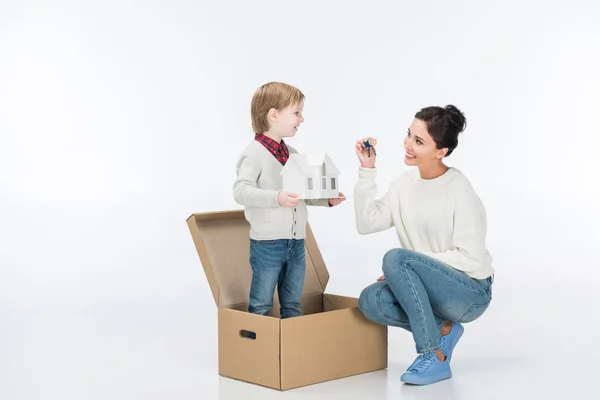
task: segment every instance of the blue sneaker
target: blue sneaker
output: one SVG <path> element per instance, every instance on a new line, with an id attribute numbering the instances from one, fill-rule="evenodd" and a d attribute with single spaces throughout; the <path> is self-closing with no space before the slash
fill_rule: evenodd
<path id="1" fill-rule="evenodd" d="M 442 350 L 446 357 L 448 361 L 451 361 L 454 348 L 458 342 L 464 332 L 464 328 L 461 324 L 456 322 L 452 322 L 451 331 L 446 335 L 441 337 Z"/>
<path id="2" fill-rule="evenodd" d="M 400 380 L 408 384 L 419 385 L 428 385 L 451 377 L 452 375 L 448 358 L 443 362 L 438 360 L 435 353 L 427 353 L 429 354 L 420 355 L 407 370 L 403 375 L 402 373 Z"/>

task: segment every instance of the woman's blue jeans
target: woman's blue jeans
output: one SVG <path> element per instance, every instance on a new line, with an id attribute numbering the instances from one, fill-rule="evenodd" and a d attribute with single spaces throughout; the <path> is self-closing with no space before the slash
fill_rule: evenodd
<path id="1" fill-rule="evenodd" d="M 412 332 L 416 345 L 417 353 L 422 354 L 441 349 L 441 330 L 445 320 L 467 323 L 479 318 L 486 310 L 491 302 L 493 277 L 481 280 L 473 279 L 464 273 L 421 253 L 405 249 L 392 249 L 386 253 L 383 259 L 383 272 L 386 280 L 374 283 L 363 290 L 359 299 L 359 308 L 368 319 L 379 324 L 400 327 Z"/>

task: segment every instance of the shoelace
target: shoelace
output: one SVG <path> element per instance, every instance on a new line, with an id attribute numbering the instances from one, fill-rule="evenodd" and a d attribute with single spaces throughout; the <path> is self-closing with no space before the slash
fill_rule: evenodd
<path id="1" fill-rule="evenodd" d="M 423 372 L 428 369 L 435 360 L 435 354 L 431 353 L 422 356 L 419 361 L 414 364 L 409 370 L 411 372 Z"/>

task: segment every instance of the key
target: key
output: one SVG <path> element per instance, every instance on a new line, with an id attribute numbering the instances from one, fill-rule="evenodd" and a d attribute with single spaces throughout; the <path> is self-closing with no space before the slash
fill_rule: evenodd
<path id="1" fill-rule="evenodd" d="M 368 157 L 370 157 L 371 147 L 375 146 L 377 144 L 377 140 L 375 139 L 370 139 L 366 141 L 365 140 L 364 144 L 367 150 Z M 374 148 L 373 151 L 375 152 Z"/>

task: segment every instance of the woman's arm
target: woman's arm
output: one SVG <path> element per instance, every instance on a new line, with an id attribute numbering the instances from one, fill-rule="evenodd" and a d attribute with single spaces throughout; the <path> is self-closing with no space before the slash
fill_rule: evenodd
<path id="1" fill-rule="evenodd" d="M 389 203 L 391 196 L 390 190 L 380 199 L 376 199 L 377 187 L 375 182 L 376 168 L 360 168 L 359 170 L 359 178 L 354 189 L 354 199 L 355 215 L 357 231 L 361 234 L 367 234 L 382 231 L 393 226 L 393 221 Z"/>

